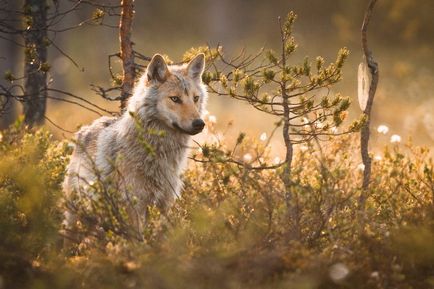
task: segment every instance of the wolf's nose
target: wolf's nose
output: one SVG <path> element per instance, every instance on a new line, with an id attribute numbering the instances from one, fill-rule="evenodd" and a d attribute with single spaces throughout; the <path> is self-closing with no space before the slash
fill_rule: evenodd
<path id="1" fill-rule="evenodd" d="M 202 130 L 204 128 L 205 124 L 205 122 L 201 119 L 195 119 L 194 121 L 193 119 L 192 126 L 194 130 Z"/>

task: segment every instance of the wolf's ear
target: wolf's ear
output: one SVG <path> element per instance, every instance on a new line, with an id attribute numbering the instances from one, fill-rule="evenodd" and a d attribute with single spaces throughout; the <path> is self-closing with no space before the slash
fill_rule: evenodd
<path id="1" fill-rule="evenodd" d="M 169 71 L 166 63 L 163 57 L 159 54 L 155 54 L 149 64 L 147 68 L 147 81 L 156 80 L 162 83 L 165 82 L 169 74 Z"/>
<path id="2" fill-rule="evenodd" d="M 189 76 L 194 79 L 200 80 L 204 71 L 205 65 L 205 55 L 202 53 L 200 53 L 194 58 L 190 61 L 187 67 L 187 71 Z"/>

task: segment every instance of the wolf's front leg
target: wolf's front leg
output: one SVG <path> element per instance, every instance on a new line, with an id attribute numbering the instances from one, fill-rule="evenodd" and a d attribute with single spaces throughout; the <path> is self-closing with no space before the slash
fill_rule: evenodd
<path id="1" fill-rule="evenodd" d="M 66 251 L 70 251 L 73 247 L 75 245 L 79 243 L 79 234 L 78 230 L 77 225 L 78 218 L 76 214 L 67 209 L 64 213 L 64 218 L 65 216 L 63 223 L 64 228 L 62 233 L 64 238 L 63 243 L 63 249 Z"/>
<path id="2" fill-rule="evenodd" d="M 129 232 L 132 238 L 137 239 L 135 240 L 143 241 L 144 234 L 144 230 L 146 218 L 146 213 L 134 206 L 133 205 L 129 205 L 127 209 Z"/>

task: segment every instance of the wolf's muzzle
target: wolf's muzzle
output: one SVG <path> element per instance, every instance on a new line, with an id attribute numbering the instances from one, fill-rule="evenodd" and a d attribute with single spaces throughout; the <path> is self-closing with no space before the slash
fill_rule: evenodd
<path id="1" fill-rule="evenodd" d="M 202 131 L 205 126 L 205 122 L 201 119 L 194 119 L 192 123 L 192 127 L 194 131 Z"/>
<path id="2" fill-rule="evenodd" d="M 195 135 L 201 132 L 203 129 L 205 125 L 205 123 L 200 119 L 201 123 L 197 122 L 197 119 L 193 121 L 191 130 L 186 130 L 181 127 L 176 123 L 172 123 L 173 126 L 181 132 L 187 134 L 191 135 Z M 194 124 L 196 120 L 196 125 L 194 125 Z"/>

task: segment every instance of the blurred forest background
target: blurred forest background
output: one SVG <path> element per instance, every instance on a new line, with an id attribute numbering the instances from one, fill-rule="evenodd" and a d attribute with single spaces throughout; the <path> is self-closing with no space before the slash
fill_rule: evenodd
<path id="1" fill-rule="evenodd" d="M 250 53 L 254 53 L 262 47 L 277 49 L 279 36 L 277 17 L 292 9 L 300 16 L 293 33 L 300 47 L 292 60 L 296 64 L 306 55 L 313 57 L 320 54 L 328 60 L 333 60 L 338 49 L 345 46 L 349 48 L 351 53 L 345 66 L 343 80 L 332 89 L 352 98 L 354 104 L 350 110 L 350 120 L 361 114 L 357 102 L 357 67 L 362 59 L 360 40 L 360 29 L 366 4 L 365 0 L 323 0 L 309 1 L 295 0 L 287 1 L 233 0 L 211 1 L 187 0 L 183 1 L 150 0 L 136 1 L 132 38 L 136 50 L 149 57 L 156 53 L 168 54 L 174 61 L 179 61 L 185 51 L 192 47 L 208 44 L 212 46 L 221 44 L 228 55 L 236 55 L 243 47 Z M 373 111 L 373 130 L 383 123 L 390 128 L 390 133 L 401 135 L 404 141 L 411 136 L 416 144 L 434 146 L 434 75 L 434 28 L 432 14 L 434 10 L 434 2 L 430 0 L 381 0 L 374 13 L 369 34 L 370 47 L 380 67 L 380 80 Z M 119 51 L 118 30 L 119 15 L 107 15 L 96 21 L 92 21 L 96 7 L 83 3 L 77 11 L 67 14 L 54 26 L 50 28 L 49 37 L 59 49 L 49 46 L 48 57 L 50 87 L 70 92 L 114 111 L 118 111 L 118 103 L 106 101 L 91 90 L 91 84 L 109 88 L 112 82 L 108 68 L 108 55 Z M 237 134 L 240 130 L 256 136 L 267 130 L 273 120 L 245 104 L 220 96 L 210 95 L 208 110 L 218 118 L 218 126 L 222 127 L 234 120 L 233 133 Z M 77 127 L 99 116 L 75 105 L 55 100 L 48 100 L 47 117 L 66 130 L 76 131 Z M 23 49 L 7 39 L 22 43 L 20 36 L 0 34 L 0 72 L 10 72 L 17 77 L 23 75 Z M 11 123 L 22 110 L 21 106 L 15 103 L 0 121 L 2 129 Z M 58 2 L 61 11 L 68 11 L 76 1 L 63 0 Z M 389 141 L 389 137 L 373 133 L 373 145 Z M 46 123 L 58 138 L 72 136 Z M 2 1 L 2 5 L 14 5 L 20 9 L 20 1 Z M 102 4 L 118 6 L 118 1 L 98 1 Z M 1 15 L 6 20 L 15 15 Z M 280 143 L 273 143 L 274 148 L 282 147 Z M 0 82 L 8 82 L 2 78 Z M 66 97 L 60 94 L 56 97 Z M 68 29 L 80 25 L 74 29 Z"/>

